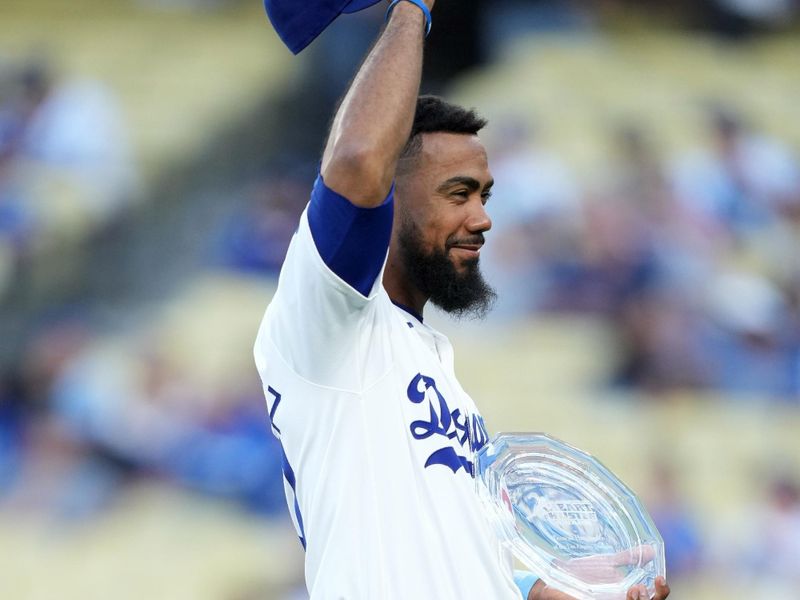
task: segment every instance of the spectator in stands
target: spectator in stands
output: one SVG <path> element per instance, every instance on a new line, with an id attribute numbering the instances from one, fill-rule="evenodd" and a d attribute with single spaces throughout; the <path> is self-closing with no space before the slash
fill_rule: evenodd
<path id="1" fill-rule="evenodd" d="M 785 29 L 789 27 L 792 21 L 797 16 L 798 4 L 793 0 L 706 0 L 698 4 L 700 5 L 704 23 L 715 31 L 734 39 L 748 38 L 757 33 Z"/>
<path id="2" fill-rule="evenodd" d="M 786 473 L 775 476 L 769 485 L 769 497 L 766 509 L 760 520 L 759 535 L 753 537 L 753 566 L 762 578 L 776 578 L 796 586 L 800 584 L 800 484 L 795 474 Z"/>
<path id="3" fill-rule="evenodd" d="M 298 179 L 291 176 L 268 176 L 256 186 L 244 207 L 233 214 L 222 233 L 219 251 L 223 264 L 239 270 L 260 272 L 276 276 L 282 264 L 298 219 L 304 207 L 302 199 L 308 197 L 311 191 L 307 188 L 306 179 Z"/>
<path id="4" fill-rule="evenodd" d="M 484 0 L 481 18 L 482 32 L 486 39 L 484 43 L 494 57 L 500 57 L 510 49 L 515 42 L 528 36 L 533 32 L 549 34 L 555 32 L 564 33 L 592 29 L 595 19 L 595 7 L 575 0 Z"/>
<path id="5" fill-rule="evenodd" d="M 7 372 L 0 372 L 0 500 L 5 495 L 17 478 L 21 467 L 23 443 L 24 418 L 23 391 L 15 373 L 9 369 Z"/>
<path id="6" fill-rule="evenodd" d="M 169 451 L 157 466 L 158 471 L 171 477 L 174 481 L 201 492 L 238 501 L 249 509 L 265 515 L 283 514 L 285 507 L 285 497 L 281 482 L 281 449 L 279 441 L 264 426 L 260 386 L 254 385 L 250 389 L 231 398 L 225 406 L 187 428 L 183 435 L 172 440 Z"/>
<path id="7" fill-rule="evenodd" d="M 94 81 L 58 80 L 47 62 L 36 59 L 22 66 L 14 80 L 14 92 L 6 95 L 5 105 L 0 108 L 0 158 L 0 203 L 6 213 L 13 212 L 20 223 L 33 223 L 24 230 L 32 236 L 25 243 L 41 245 L 48 236 L 57 238 L 71 234 L 80 236 L 113 220 L 127 207 L 135 196 L 137 178 L 133 165 L 123 117 L 114 97 L 103 85 Z"/>
<path id="8" fill-rule="evenodd" d="M 699 572 L 703 566 L 703 552 L 700 533 L 695 518 L 682 499 L 677 486 L 674 468 L 665 462 L 657 462 L 653 469 L 654 479 L 649 491 L 648 509 L 664 541 L 667 571 L 674 580 L 678 581 L 686 576 Z"/>
<path id="9" fill-rule="evenodd" d="M 11 283 L 17 268 L 20 257 L 25 251 L 33 234 L 33 216 L 30 210 L 18 196 L 17 192 L 11 184 L 14 158 L 22 128 L 22 120 L 18 110 L 18 78 L 14 70 L 4 64 L 0 74 L 0 299 L 4 296 L 4 292 Z"/>
<path id="10" fill-rule="evenodd" d="M 789 315 L 787 322 L 788 335 L 792 358 L 791 393 L 795 404 L 800 406 L 800 267 L 795 266 L 783 282 L 783 290 L 786 298 Z"/>
<path id="11" fill-rule="evenodd" d="M 611 381 L 616 385 L 639 388 L 652 393 L 660 393 L 693 388 L 704 388 L 712 385 L 713 361 L 703 350 L 704 331 L 707 327 L 701 312 L 695 309 L 679 291 L 654 283 L 637 290 L 620 306 L 616 321 L 621 347 L 619 361 Z"/>
<path id="12" fill-rule="evenodd" d="M 493 171 L 496 182 L 491 203 L 492 229 L 490 233 L 493 242 L 483 248 L 481 261 L 487 278 L 504 291 L 499 297 L 493 311 L 493 317 L 511 317 L 525 315 L 541 304 L 554 265 L 563 261 L 562 254 L 570 254 L 580 226 L 579 191 L 568 168 L 560 159 L 541 144 L 536 134 L 523 118 L 510 116 L 496 128 L 497 136 L 493 143 Z"/>
<path id="13" fill-rule="evenodd" d="M 738 235 L 744 235 L 774 223 L 786 208 L 800 202 L 800 165 L 789 149 L 779 141 L 755 132 L 743 122 L 743 118 L 729 108 L 717 106 L 711 109 L 708 116 L 712 135 L 710 148 L 685 155 L 677 162 L 674 173 L 674 183 L 679 196 L 689 209 L 703 213 Z"/>
<path id="14" fill-rule="evenodd" d="M 713 271 L 711 237 L 702 223 L 676 201 L 665 172 L 660 154 L 644 128 L 631 123 L 625 123 L 615 130 L 613 161 L 604 169 L 606 180 L 587 209 L 585 272 L 590 279 L 589 288 L 594 299 L 594 307 L 613 319 L 620 334 L 622 350 L 620 363 L 614 377 L 614 383 L 642 387 L 652 392 L 707 385 L 709 367 L 703 357 L 698 334 L 702 331 L 701 316 L 693 289 Z"/>
<path id="15" fill-rule="evenodd" d="M 0 64 L 0 179 L 2 179 L 2 171 L 9 159 L 13 154 L 13 150 L 20 126 L 20 120 L 14 109 L 15 99 L 16 78 L 13 69 L 4 64 Z"/>
<path id="16" fill-rule="evenodd" d="M 740 396 L 790 399 L 797 396 L 797 324 L 783 291 L 761 274 L 721 269 L 707 284 L 709 319 L 712 325 L 706 340 L 706 355 L 714 359 L 713 385 L 718 389 Z"/>
<path id="17" fill-rule="evenodd" d="M 21 353 L 19 367 L 11 370 L 10 378 L 17 383 L 11 387 L 19 405 L 15 412 L 18 443 L 14 479 L 10 480 L 4 501 L 13 508 L 24 511 L 39 511 L 66 518 L 78 518 L 87 516 L 106 503 L 116 485 L 116 472 L 97 460 L 83 441 L 72 436 L 64 424 L 52 415 L 47 404 L 47 397 L 51 385 L 69 361 L 85 347 L 88 333 L 84 325 L 77 322 L 57 324 L 47 327 L 30 341 Z"/>
<path id="18" fill-rule="evenodd" d="M 575 294 L 573 285 L 568 278 L 563 283 L 562 301 L 569 307 L 576 307 L 612 316 L 623 302 L 657 276 L 653 230 L 665 217 L 669 199 L 663 184 L 658 160 L 643 135 L 635 127 L 621 131 L 616 139 L 618 160 L 608 166 L 606 179 L 587 191 L 583 208 L 585 227 L 578 256 L 579 293 Z"/>
<path id="19" fill-rule="evenodd" d="M 263 410 L 258 386 L 229 398 L 214 396 L 199 388 L 188 375 L 175 369 L 165 357 L 151 351 L 138 353 L 125 346 L 114 349 L 95 341 L 66 363 L 51 387 L 51 401 L 59 421 L 73 439 L 91 448 L 79 472 L 97 475 L 84 477 L 85 484 L 107 484 L 109 468 L 121 476 L 127 473 L 156 473 L 175 482 L 205 493 L 236 500 L 257 511 L 268 513 L 283 509 L 284 499 L 282 487 L 279 444 L 263 425 Z"/>
<path id="20" fill-rule="evenodd" d="M 729 565 L 731 576 L 741 587 L 760 590 L 758 594 L 752 593 L 747 596 L 759 600 L 770 598 L 790 598 L 795 596 L 800 580 L 800 483 L 797 478 L 796 469 L 778 468 L 787 470 L 772 472 L 766 487 L 766 496 L 752 512 L 736 540 L 732 540 L 722 552 Z"/>
<path id="21" fill-rule="evenodd" d="M 641 127 L 623 125 L 616 135 L 617 160 L 604 169 L 607 180 L 586 195 L 582 234 L 578 251 L 563 253 L 550 263 L 556 274 L 545 308 L 599 312 L 613 319 L 621 336 L 622 357 L 613 379 L 618 384 L 642 387 L 654 392 L 708 386 L 734 393 L 788 398 L 797 393 L 798 322 L 783 291 L 772 283 L 766 274 L 728 275 L 722 264 L 733 261 L 745 242 L 759 249 L 763 244 L 754 233 L 774 230 L 790 216 L 800 193 L 800 170 L 788 151 L 778 143 L 748 134 L 730 114 L 717 111 L 714 115 L 715 151 L 685 158 L 676 187 L 683 193 L 678 198 L 654 145 Z M 784 241 L 780 248 L 792 247 L 793 235 L 782 227 Z"/>

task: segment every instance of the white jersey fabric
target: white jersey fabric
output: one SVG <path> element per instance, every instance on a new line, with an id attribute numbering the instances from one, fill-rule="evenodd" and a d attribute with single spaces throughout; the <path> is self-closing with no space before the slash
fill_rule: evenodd
<path id="1" fill-rule="evenodd" d="M 394 305 L 381 285 L 382 268 L 365 296 L 337 275 L 320 255 L 306 209 L 290 246 L 275 295 L 266 312 L 255 344 L 255 359 L 263 383 L 272 426 L 284 449 L 285 485 L 290 512 L 306 552 L 305 571 L 310 599 L 419 600 L 519 600 L 521 594 L 514 583 L 510 555 L 504 551 L 481 511 L 472 476 L 472 451 L 486 443 L 488 436 L 477 407 L 460 386 L 454 372 L 452 347 L 445 337 L 402 308 Z M 380 259 L 385 263 L 386 247 Z"/>

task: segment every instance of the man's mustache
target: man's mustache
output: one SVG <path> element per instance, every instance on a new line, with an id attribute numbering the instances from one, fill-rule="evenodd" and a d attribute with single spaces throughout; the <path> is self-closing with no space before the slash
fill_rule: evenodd
<path id="1" fill-rule="evenodd" d="M 462 245 L 468 246 L 477 245 L 481 246 L 485 243 L 485 239 L 483 234 L 476 234 L 471 236 L 460 238 L 452 238 L 448 239 L 446 246 L 449 248 Z"/>

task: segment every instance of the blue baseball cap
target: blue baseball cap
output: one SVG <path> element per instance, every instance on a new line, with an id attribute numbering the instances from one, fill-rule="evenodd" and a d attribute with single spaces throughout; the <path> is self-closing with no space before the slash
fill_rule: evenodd
<path id="1" fill-rule="evenodd" d="M 265 8 L 269 18 L 281 39 L 293 53 L 297 54 L 307 46 L 342 13 L 353 13 L 369 7 L 381 1 L 377 0 L 264 0 Z"/>

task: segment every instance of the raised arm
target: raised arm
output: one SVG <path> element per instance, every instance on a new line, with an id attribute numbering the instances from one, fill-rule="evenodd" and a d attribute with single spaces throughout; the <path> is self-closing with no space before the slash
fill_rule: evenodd
<path id="1" fill-rule="evenodd" d="M 383 32 L 361 66 L 341 104 L 334 119 L 323 156 L 321 173 L 327 186 L 357 206 L 366 208 L 380 205 L 386 197 L 394 179 L 397 160 L 410 134 L 421 77 L 425 20 L 423 10 L 410 1 L 404 0 L 396 5 Z M 430 10 L 436 0 L 423 0 Z"/>

